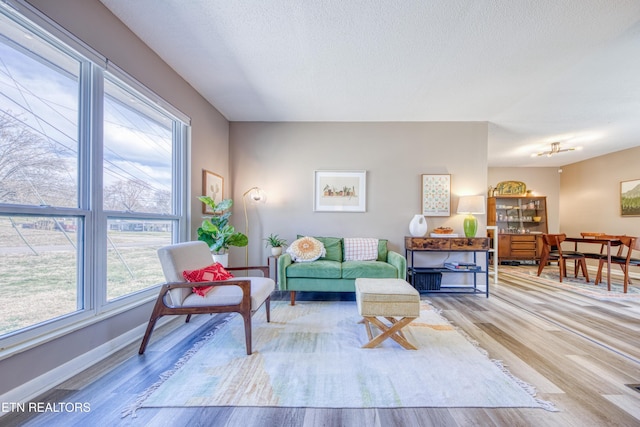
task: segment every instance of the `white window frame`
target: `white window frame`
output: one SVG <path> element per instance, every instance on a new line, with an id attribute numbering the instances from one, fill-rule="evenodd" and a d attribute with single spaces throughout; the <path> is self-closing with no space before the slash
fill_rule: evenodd
<path id="1" fill-rule="evenodd" d="M 48 216 L 59 215 L 77 217 L 84 226 L 78 233 L 84 233 L 81 240 L 82 248 L 78 253 L 78 297 L 82 299 L 84 308 L 10 333 L 0 338 L 0 359 L 14 353 L 37 345 L 145 303 L 157 297 L 157 287 L 149 288 L 106 302 L 106 254 L 107 218 L 111 216 L 138 218 L 150 218 L 176 221 L 173 228 L 172 242 L 186 241 L 189 236 L 189 172 L 190 118 L 184 114 L 82 42 L 28 4 L 20 0 L 11 4 L 0 0 L 0 12 L 37 34 L 80 62 L 79 87 L 78 155 L 79 159 L 78 182 L 79 208 L 62 208 L 46 206 L 28 206 L 0 204 L 0 214 Z M 173 118 L 172 191 L 173 215 L 162 215 L 106 212 L 102 210 L 103 115 L 104 75 L 105 69 L 146 100 L 148 104 Z"/>

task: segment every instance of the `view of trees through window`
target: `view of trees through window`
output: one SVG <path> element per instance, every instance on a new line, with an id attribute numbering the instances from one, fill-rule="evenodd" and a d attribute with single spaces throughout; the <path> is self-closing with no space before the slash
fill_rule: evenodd
<path id="1" fill-rule="evenodd" d="M 109 300 L 149 286 L 148 277 L 156 277 L 159 283 L 162 278 L 158 276 L 160 270 L 156 252 L 158 247 L 171 243 L 171 222 L 145 216 L 149 214 L 171 214 L 172 152 L 172 120 L 146 104 L 145 101 L 109 77 L 105 79 L 104 101 L 103 207 L 109 213 L 107 241 L 107 296 Z"/>
<path id="2" fill-rule="evenodd" d="M 99 310 L 110 302 L 148 288 L 164 280 L 155 250 L 175 240 L 183 216 L 177 207 L 179 180 L 174 171 L 176 155 L 183 145 L 180 130 L 186 125 L 131 87 L 29 24 L 22 25 L 0 9 L 0 276 L 2 283 L 0 287 L 0 336 L 91 310 Z M 98 136 L 86 131 L 94 117 L 102 117 L 103 134 Z M 81 79 L 102 77 L 104 89 L 99 92 Z M 79 106 L 93 104 L 85 101 L 94 97 L 104 100 L 95 112 Z"/>
<path id="3" fill-rule="evenodd" d="M 103 157 L 104 179 L 104 210 L 135 212 L 145 212 L 165 214 L 171 213 L 172 129 L 172 120 L 149 107 L 134 94 L 128 92 L 120 85 L 110 79 L 105 79 L 104 115 L 104 153 Z"/>

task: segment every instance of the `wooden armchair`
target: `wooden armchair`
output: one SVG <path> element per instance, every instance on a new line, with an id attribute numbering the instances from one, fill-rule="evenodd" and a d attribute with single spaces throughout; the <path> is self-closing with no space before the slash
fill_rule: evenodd
<path id="1" fill-rule="evenodd" d="M 162 286 L 150 317 L 148 325 L 139 350 L 139 355 L 144 353 L 157 320 L 164 315 L 187 315 L 186 322 L 188 322 L 193 314 L 203 314 L 237 312 L 244 318 L 246 349 L 247 355 L 252 354 L 251 325 L 251 317 L 264 303 L 268 323 L 270 319 L 270 297 L 275 287 L 275 283 L 269 276 L 269 271 L 267 266 L 226 268 L 226 270 L 261 270 L 264 277 L 236 277 L 222 281 L 200 282 L 185 282 L 182 271 L 201 269 L 214 263 L 207 244 L 201 241 L 194 241 L 167 246 L 159 249 L 158 253 L 166 281 Z M 192 291 L 194 287 L 210 287 L 214 287 L 203 296 Z"/>
<path id="2" fill-rule="evenodd" d="M 557 261 L 559 268 L 559 281 L 562 282 L 564 276 L 566 278 L 566 259 L 574 260 L 578 263 L 586 282 L 589 282 L 588 274 L 585 257 L 583 253 L 575 251 L 564 251 L 561 244 L 566 238 L 566 234 L 543 234 L 542 238 L 543 244 L 542 252 L 537 275 L 539 277 L 542 271 L 549 261 Z M 576 268 L 574 272 L 577 278 L 578 269 Z"/>
<path id="3" fill-rule="evenodd" d="M 611 256 L 611 264 L 618 264 L 624 273 L 623 285 L 625 294 L 628 290 L 628 286 L 631 282 L 629 275 L 629 266 L 640 266 L 640 259 L 634 258 L 632 256 L 634 250 L 640 250 L 640 245 L 636 237 L 628 236 L 608 236 L 616 239 L 622 242 L 617 254 Z M 602 277 L 602 269 L 607 260 L 606 256 L 600 259 L 595 282 L 596 286 L 601 281 Z M 610 284 L 608 284 L 608 289 L 610 292 Z"/>

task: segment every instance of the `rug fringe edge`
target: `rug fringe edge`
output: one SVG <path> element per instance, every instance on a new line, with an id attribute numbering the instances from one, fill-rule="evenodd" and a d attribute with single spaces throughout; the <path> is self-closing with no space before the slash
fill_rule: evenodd
<path id="1" fill-rule="evenodd" d="M 532 385 L 522 380 L 514 375 L 510 371 L 501 360 L 490 358 L 488 351 L 481 347 L 479 342 L 474 339 L 452 321 L 448 319 L 442 314 L 442 310 L 436 310 L 437 313 L 446 320 L 466 339 L 479 351 L 486 357 L 490 359 L 502 372 L 515 382 L 533 398 L 542 409 L 552 412 L 559 412 L 554 403 L 538 398 L 536 388 Z"/>
<path id="2" fill-rule="evenodd" d="M 210 331 L 190 348 L 174 365 L 171 369 L 165 371 L 160 375 L 158 380 L 137 396 L 135 401 L 130 405 L 121 411 L 121 418 L 125 418 L 130 415 L 132 419 L 137 417 L 136 411 L 141 408 L 148 397 L 155 391 L 193 356 L 197 353 L 199 349 L 215 335 L 216 331 L 229 322 L 234 316 L 229 315 L 218 324 Z"/>

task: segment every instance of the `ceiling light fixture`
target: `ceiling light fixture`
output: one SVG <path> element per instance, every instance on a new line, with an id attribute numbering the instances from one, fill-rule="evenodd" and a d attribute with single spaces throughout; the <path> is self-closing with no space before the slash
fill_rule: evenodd
<path id="1" fill-rule="evenodd" d="M 560 146 L 560 142 L 555 142 L 551 143 L 551 148 L 550 150 L 532 154 L 532 157 L 536 157 L 545 156 L 550 157 L 553 155 L 558 153 L 572 151 L 581 149 L 579 148 L 581 147 L 561 148 Z"/>

